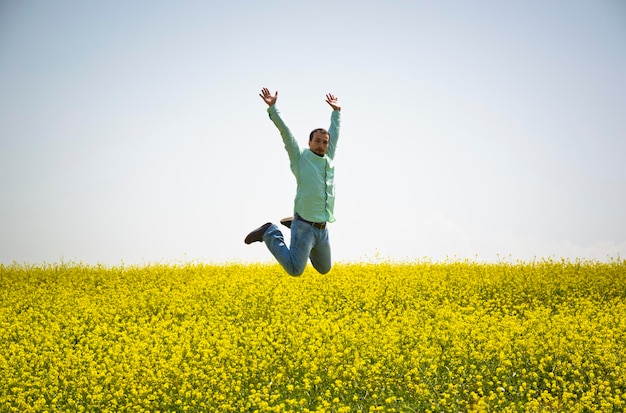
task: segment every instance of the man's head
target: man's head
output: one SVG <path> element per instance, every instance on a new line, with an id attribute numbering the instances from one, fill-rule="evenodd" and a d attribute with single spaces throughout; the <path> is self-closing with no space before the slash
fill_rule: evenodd
<path id="1" fill-rule="evenodd" d="M 309 141 L 309 147 L 312 152 L 319 156 L 324 156 L 327 151 L 329 142 L 329 132 L 322 128 L 314 129 L 310 134 Z"/>

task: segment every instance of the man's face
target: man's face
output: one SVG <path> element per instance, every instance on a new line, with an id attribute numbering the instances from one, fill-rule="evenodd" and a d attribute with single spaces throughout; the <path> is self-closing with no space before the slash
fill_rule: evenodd
<path id="1" fill-rule="evenodd" d="M 313 135 L 313 136 L 309 141 L 309 146 L 310 150 L 319 156 L 324 156 L 327 151 L 328 147 L 329 139 L 329 134 L 317 131 Z"/>

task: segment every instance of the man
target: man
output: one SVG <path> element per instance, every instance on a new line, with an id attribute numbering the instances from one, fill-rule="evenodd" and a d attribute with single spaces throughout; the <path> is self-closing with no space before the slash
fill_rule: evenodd
<path id="1" fill-rule="evenodd" d="M 283 235 L 277 226 L 269 222 L 251 232 L 245 239 L 245 243 L 263 242 L 281 265 L 292 277 L 303 274 L 308 258 L 319 273 L 325 274 L 330 271 L 332 265 L 327 223 L 334 222 L 334 170 L 333 161 L 340 128 L 340 106 L 337 98 L 331 94 L 326 94 L 326 102 L 332 107 L 331 124 L 328 131 L 321 128 L 313 130 L 309 135 L 308 149 L 301 149 L 290 131 L 281 118 L 276 105 L 278 91 L 272 96 L 268 88 L 263 88 L 260 96 L 268 106 L 268 114 L 280 133 L 290 160 L 290 167 L 297 180 L 297 191 L 295 199 L 293 220 L 281 220 L 282 223 L 291 228 L 291 237 L 290 248 L 285 243 Z"/>

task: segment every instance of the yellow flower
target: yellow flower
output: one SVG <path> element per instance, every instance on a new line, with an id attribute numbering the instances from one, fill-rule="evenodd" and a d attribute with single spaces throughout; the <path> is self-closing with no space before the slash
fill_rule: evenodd
<path id="1" fill-rule="evenodd" d="M 43 266 L 0 265 L 0 369 L 3 373 L 0 406 L 7 411 L 281 411 L 532 411 L 604 411 L 623 408 L 625 386 L 623 333 L 626 329 L 626 263 L 546 261 L 489 264 L 465 261 L 365 264 L 336 264 L 331 274 L 323 276 L 309 270 L 297 279 L 286 277 L 277 265 L 250 264 L 206 265 L 202 264 L 113 267 L 62 264 Z"/>

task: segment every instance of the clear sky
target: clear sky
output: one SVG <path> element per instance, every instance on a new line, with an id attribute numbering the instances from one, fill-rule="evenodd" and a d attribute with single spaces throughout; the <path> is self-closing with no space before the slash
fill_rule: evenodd
<path id="1" fill-rule="evenodd" d="M 295 187 L 286 152 L 258 94 L 263 86 L 279 93 L 278 106 L 288 126 L 304 146 L 312 129 L 329 126 L 331 108 L 323 101 L 327 91 L 337 95 L 342 105 L 342 128 L 336 156 L 336 222 L 329 227 L 334 261 L 421 260 L 469 259 L 487 261 L 555 258 L 605 260 L 626 257 L 626 3 L 620 0 L 486 1 L 159 1 L 0 1 L 0 263 L 82 262 L 90 264 L 273 261 L 264 244 L 244 245 L 245 234 L 263 223 L 291 215 Z"/>

